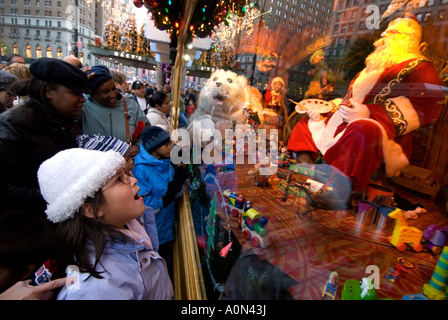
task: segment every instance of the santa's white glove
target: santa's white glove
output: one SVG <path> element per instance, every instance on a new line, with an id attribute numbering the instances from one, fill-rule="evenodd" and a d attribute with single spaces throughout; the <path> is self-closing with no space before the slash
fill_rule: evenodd
<path id="1" fill-rule="evenodd" d="M 310 119 L 315 120 L 313 121 L 318 121 L 322 119 L 321 114 L 314 109 L 309 109 L 308 108 L 307 113 Z"/>
<path id="2" fill-rule="evenodd" d="M 361 103 L 359 103 L 352 99 L 350 99 L 351 108 L 344 105 L 340 105 L 340 114 L 343 120 L 347 122 L 349 122 L 358 119 L 365 118 L 369 118 L 370 116 L 370 111 L 366 105 Z"/>

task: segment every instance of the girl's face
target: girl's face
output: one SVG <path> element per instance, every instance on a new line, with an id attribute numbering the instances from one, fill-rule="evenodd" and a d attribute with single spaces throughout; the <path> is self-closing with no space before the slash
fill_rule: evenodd
<path id="1" fill-rule="evenodd" d="M 123 229 L 126 223 L 141 216 L 144 212 L 145 206 L 143 198 L 138 195 L 140 189 L 137 184 L 137 179 L 127 174 L 124 168 L 122 168 L 110 179 L 102 189 L 103 197 L 104 200 L 100 206 L 98 212 L 98 216 L 103 222 L 116 227 L 116 228 Z"/>
<path id="2" fill-rule="evenodd" d="M 62 85 L 58 85 L 55 89 L 48 87 L 46 89 L 45 94 L 50 104 L 58 113 L 64 117 L 69 118 L 77 117 L 81 115 L 81 111 L 83 107 L 86 100 L 82 93 L 75 92 Z"/>
<path id="3" fill-rule="evenodd" d="M 93 92 L 92 91 L 92 96 L 94 100 L 103 105 L 109 107 L 114 107 L 116 103 L 117 100 L 118 90 L 112 78 L 101 85 Z"/>
<path id="4" fill-rule="evenodd" d="M 156 105 L 157 109 L 163 113 L 165 114 L 169 114 L 171 109 L 171 106 L 170 101 L 168 97 L 167 96 L 162 104 L 163 105 Z"/>

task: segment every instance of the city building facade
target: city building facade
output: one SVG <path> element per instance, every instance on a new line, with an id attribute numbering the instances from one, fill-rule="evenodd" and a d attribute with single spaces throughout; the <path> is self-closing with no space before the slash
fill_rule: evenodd
<path id="1" fill-rule="evenodd" d="M 77 55 L 85 64 L 90 64 L 94 61 L 89 52 L 89 44 L 94 43 L 95 29 L 95 6 L 83 0 L 0 0 L 0 40 L 2 61 L 5 56 L 15 53 L 22 55 L 28 62 L 41 57 L 62 57 L 68 55 Z"/>

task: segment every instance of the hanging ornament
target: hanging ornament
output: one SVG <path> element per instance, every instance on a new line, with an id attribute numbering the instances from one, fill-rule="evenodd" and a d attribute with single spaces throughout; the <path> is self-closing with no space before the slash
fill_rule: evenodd
<path id="1" fill-rule="evenodd" d="M 145 5 L 150 9 L 156 8 L 159 4 L 157 0 L 144 0 Z"/>
<path id="2" fill-rule="evenodd" d="M 141 8 L 143 5 L 143 1 L 141 0 L 133 0 L 134 5 L 138 8 Z"/>

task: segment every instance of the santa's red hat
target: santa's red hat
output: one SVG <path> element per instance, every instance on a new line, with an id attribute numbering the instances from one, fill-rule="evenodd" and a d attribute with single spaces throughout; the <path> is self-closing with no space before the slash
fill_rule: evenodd
<path id="1" fill-rule="evenodd" d="M 411 15 L 407 15 L 404 17 L 395 19 L 389 23 L 388 27 L 385 31 L 385 33 L 395 33 L 408 34 L 417 37 L 420 42 L 422 38 L 422 27 L 415 16 Z"/>

